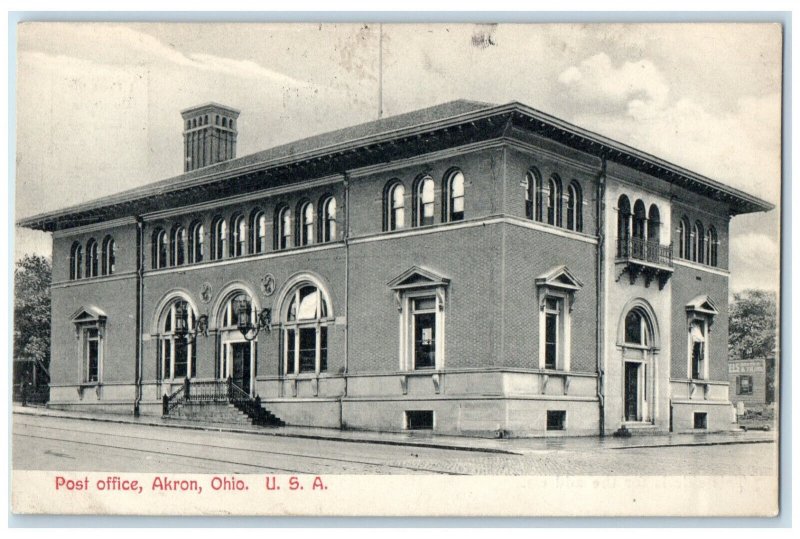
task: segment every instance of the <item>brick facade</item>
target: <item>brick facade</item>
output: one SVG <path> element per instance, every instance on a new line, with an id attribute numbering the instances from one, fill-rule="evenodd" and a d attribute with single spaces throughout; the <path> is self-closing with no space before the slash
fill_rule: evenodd
<path id="1" fill-rule="evenodd" d="M 209 320 L 208 334 L 195 337 L 194 380 L 223 379 L 223 356 L 248 344 L 234 329 L 223 327 L 223 307 L 230 298 L 244 292 L 255 310 L 270 309 L 273 324 L 259 332 L 250 350 L 249 389 L 269 410 L 290 424 L 400 431 L 408 427 L 408 411 L 433 411 L 433 428 L 440 432 L 487 435 L 608 434 L 623 426 L 661 431 L 693 429 L 694 414 L 707 413 L 709 429 L 728 429 L 731 417 L 727 381 L 728 215 L 770 208 L 765 203 L 695 175 L 668 182 L 669 175 L 686 174 L 627 151 L 575 128 L 546 128 L 546 120 L 518 103 L 499 107 L 457 102 L 335 133 L 185 173 L 181 196 L 169 182 L 156 183 L 155 191 L 127 193 L 118 200 L 99 202 L 87 226 L 82 207 L 28 219 L 22 225 L 53 231 L 52 406 L 159 415 L 161 398 L 184 382 L 162 373 L 165 311 L 178 299 Z M 294 323 L 286 309 L 303 281 L 318 288 L 325 304 L 301 356 L 316 342 L 318 358 L 326 357 L 326 366 L 295 374 L 286 357 Z M 266 214 L 266 251 L 210 260 L 214 217 L 250 216 L 257 208 Z M 205 256 L 201 263 L 153 264 L 155 230 L 203 223 Z M 87 279 L 70 279 L 71 247 L 111 234 L 116 242 L 114 274 Z M 717 235 L 715 265 L 682 260 L 675 254 L 676 224 L 684 217 L 713 225 Z M 647 254 L 619 241 L 622 198 L 657 209 L 659 217 L 649 219 Z M 314 238 L 308 245 L 276 251 L 277 211 L 284 206 L 291 210 L 293 240 L 300 231 L 298 209 L 302 201 L 314 204 Z M 101 326 L 102 374 L 98 382 L 85 380 L 86 346 L 82 329 Z M 386 188 L 392 181 L 404 185 L 403 228 L 386 230 Z M 694 319 L 709 320 L 702 379 L 690 376 Z M 447 223 L 448 179 L 454 170 L 464 176 L 463 219 Z M 435 339 L 420 345 L 412 311 L 417 297 L 432 304 L 429 319 L 436 320 Z M 433 179 L 433 223 L 415 227 L 419 178 Z M 321 203 L 330 196 L 336 200 L 336 230 L 330 241 L 320 241 L 324 218 Z M 632 346 L 625 327 L 631 310 L 646 318 L 643 345 Z M 418 346 L 431 346 L 436 342 L 434 369 L 413 368 Z M 335 142 L 348 147 L 317 159 L 299 157 Z M 548 430 L 548 411 L 553 418 L 564 412 L 563 430 Z M 543 185 L 538 196 L 525 177 L 534 170 Z M 561 186 L 560 197 L 550 197 L 549 181 L 555 174 Z M 698 195 L 702 181 L 726 196 Z M 674 250 L 670 259 L 654 258 L 657 248 Z M 560 206 L 560 218 L 547 218 L 552 204 Z M 576 191 L 581 200 L 569 210 Z M 263 289 L 268 275 L 275 287 Z M 634 240 L 639 222 L 632 217 Z"/>

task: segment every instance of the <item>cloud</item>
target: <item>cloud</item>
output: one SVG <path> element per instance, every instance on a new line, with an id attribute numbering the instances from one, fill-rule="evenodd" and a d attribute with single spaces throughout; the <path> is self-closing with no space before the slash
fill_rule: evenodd
<path id="1" fill-rule="evenodd" d="M 772 290 L 779 290 L 779 271 L 780 253 L 779 238 L 761 233 L 751 232 L 737 235 L 732 237 L 730 246 L 731 260 L 730 264 L 731 274 L 731 291 L 737 291 L 748 288 L 756 288 Z"/>
<path id="2" fill-rule="evenodd" d="M 669 93 L 669 87 L 663 75 L 652 61 L 645 59 L 634 62 L 626 61 L 617 67 L 606 53 L 599 53 L 581 61 L 577 66 L 573 65 L 565 69 L 558 77 L 558 82 L 566 87 L 572 98 L 585 107 L 599 107 L 610 111 L 626 110 L 631 116 L 638 117 L 649 115 L 665 106 Z"/>

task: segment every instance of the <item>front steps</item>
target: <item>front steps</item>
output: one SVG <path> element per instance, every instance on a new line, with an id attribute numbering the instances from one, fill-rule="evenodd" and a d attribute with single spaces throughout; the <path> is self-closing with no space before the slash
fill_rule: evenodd
<path id="1" fill-rule="evenodd" d="M 190 401 L 181 402 L 163 418 L 171 418 L 209 423 L 219 423 L 233 425 L 254 425 L 272 427 L 285 426 L 285 422 L 261 406 L 259 400 L 254 400 L 246 402 L 206 401 Z"/>
<path id="2" fill-rule="evenodd" d="M 210 402 L 184 402 L 171 411 L 169 415 L 164 417 L 170 418 L 210 423 L 217 423 L 247 425 L 254 423 L 247 415 L 232 404 L 223 402 L 222 403 Z"/>

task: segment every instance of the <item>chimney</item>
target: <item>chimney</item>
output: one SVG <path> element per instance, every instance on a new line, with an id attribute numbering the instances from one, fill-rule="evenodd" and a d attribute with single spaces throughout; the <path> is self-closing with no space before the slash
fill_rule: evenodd
<path id="1" fill-rule="evenodd" d="M 184 173 L 231 159 L 236 158 L 237 122 L 240 111 L 232 108 L 215 103 L 209 103 L 180 111 L 184 124 Z"/>

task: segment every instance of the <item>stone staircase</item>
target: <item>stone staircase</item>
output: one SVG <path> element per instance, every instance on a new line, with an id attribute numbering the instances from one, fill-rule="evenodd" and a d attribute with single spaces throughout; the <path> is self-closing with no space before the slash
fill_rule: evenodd
<path id="1" fill-rule="evenodd" d="M 212 402 L 185 402 L 178 405 L 166 418 L 195 421 L 207 423 L 220 423 L 232 425 L 247 425 L 252 424 L 252 419 L 232 404 L 223 402 L 218 403 Z"/>
<path id="2" fill-rule="evenodd" d="M 230 379 L 226 381 L 187 381 L 171 395 L 164 395 L 162 417 L 210 423 L 220 423 L 232 425 L 245 425 L 249 424 L 270 427 L 285 426 L 285 422 L 263 407 L 259 397 L 254 398 L 237 386 Z"/>

